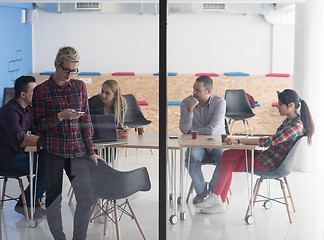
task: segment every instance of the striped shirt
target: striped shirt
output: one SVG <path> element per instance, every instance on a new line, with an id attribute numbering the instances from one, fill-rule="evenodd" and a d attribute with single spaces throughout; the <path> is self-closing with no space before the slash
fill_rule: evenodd
<path id="1" fill-rule="evenodd" d="M 40 137 L 37 143 L 37 150 L 44 149 L 50 153 L 57 155 L 64 158 L 71 158 L 94 154 L 92 147 L 92 141 L 93 129 L 88 104 L 87 92 L 85 84 L 81 81 L 72 79 L 64 86 L 57 85 L 52 76 L 48 80 L 34 88 L 32 107 L 33 109 L 33 119 L 36 131 Z M 74 109 L 78 112 L 85 112 L 85 115 L 77 119 L 70 120 L 64 119 L 60 122 L 58 118 L 58 113 L 68 108 Z"/>
<path id="2" fill-rule="evenodd" d="M 260 147 L 268 147 L 268 149 L 264 151 L 257 151 L 255 156 L 256 160 L 265 166 L 270 169 L 274 169 L 278 167 L 284 159 L 292 146 L 297 137 L 304 135 L 303 130 L 304 132 L 303 124 L 300 115 L 294 119 L 290 120 L 287 118 L 283 121 L 282 125 L 277 129 L 276 133 L 272 136 L 264 138 L 260 138 L 259 143 Z"/>

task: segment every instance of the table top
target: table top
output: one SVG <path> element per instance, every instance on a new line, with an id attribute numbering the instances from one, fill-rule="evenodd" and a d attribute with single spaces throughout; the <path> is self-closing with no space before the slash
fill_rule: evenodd
<path id="1" fill-rule="evenodd" d="M 128 141 L 127 142 L 127 144 L 122 144 L 117 146 L 119 147 L 132 148 L 155 149 L 159 149 L 159 133 L 157 132 L 144 132 L 143 135 L 139 135 L 136 133 L 130 133 L 128 137 L 122 140 Z M 179 149 L 179 146 L 178 139 L 167 139 L 168 145 L 168 149 Z"/>
<path id="2" fill-rule="evenodd" d="M 96 149 L 103 149 L 103 148 L 111 146 L 116 147 L 122 144 L 124 144 L 128 142 L 125 140 L 118 140 L 116 141 L 111 142 L 95 143 L 93 148 Z M 25 152 L 36 152 L 36 146 L 28 146 L 25 148 Z"/>
<path id="3" fill-rule="evenodd" d="M 237 144 L 227 145 L 226 143 L 222 143 L 221 140 L 221 136 L 219 135 L 198 135 L 197 139 L 192 139 L 192 135 L 190 134 L 180 134 L 178 138 L 179 143 L 180 147 L 204 148 L 220 148 L 225 149 L 223 148 L 230 149 L 237 149 L 254 150 L 259 148 L 259 146 L 257 145 L 251 145 Z M 210 140 L 207 139 L 212 139 Z"/>
<path id="4" fill-rule="evenodd" d="M 159 133 L 157 132 L 144 132 L 143 135 L 139 135 L 136 133 L 130 133 L 128 137 L 126 138 L 119 139 L 118 141 L 114 142 L 100 143 L 94 144 L 94 149 L 100 149 L 106 147 L 110 147 L 131 148 L 154 149 L 159 149 Z M 179 144 L 178 139 L 167 139 L 168 141 L 168 149 L 179 149 Z M 29 146 L 25 148 L 26 153 L 27 152 L 35 152 L 36 150 L 36 146 Z M 174 135 L 176 134 L 171 134 Z"/>

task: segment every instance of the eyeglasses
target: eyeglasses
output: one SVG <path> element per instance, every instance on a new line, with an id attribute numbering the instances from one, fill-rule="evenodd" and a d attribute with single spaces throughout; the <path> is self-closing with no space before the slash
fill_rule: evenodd
<path id="1" fill-rule="evenodd" d="M 70 72 L 73 76 L 74 75 L 78 74 L 79 70 L 78 68 L 77 68 L 73 70 L 71 70 L 62 66 L 63 65 L 59 65 L 62 69 L 65 74 L 70 74 Z"/>

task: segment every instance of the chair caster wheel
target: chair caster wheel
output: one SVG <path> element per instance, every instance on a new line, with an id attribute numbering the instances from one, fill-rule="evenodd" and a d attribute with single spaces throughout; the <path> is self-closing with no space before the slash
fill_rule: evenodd
<path id="1" fill-rule="evenodd" d="M 180 214 L 180 219 L 184 221 L 186 217 L 186 212 L 185 211 L 181 211 Z"/>
<path id="2" fill-rule="evenodd" d="M 255 220 L 254 216 L 250 215 L 248 215 L 245 219 L 246 223 L 250 225 L 252 225 L 253 224 Z"/>
<path id="3" fill-rule="evenodd" d="M 169 219 L 170 223 L 174 225 L 178 223 L 178 216 L 176 215 L 171 215 Z"/>
<path id="4" fill-rule="evenodd" d="M 266 209 L 270 209 L 272 206 L 272 202 L 269 200 L 268 200 L 264 202 L 263 207 Z"/>
<path id="5" fill-rule="evenodd" d="M 30 219 L 29 221 L 29 225 L 31 228 L 35 228 L 36 227 L 38 223 L 36 219 Z"/>
<path id="6" fill-rule="evenodd" d="M 178 205 L 182 205 L 182 197 L 178 197 L 177 202 Z"/>

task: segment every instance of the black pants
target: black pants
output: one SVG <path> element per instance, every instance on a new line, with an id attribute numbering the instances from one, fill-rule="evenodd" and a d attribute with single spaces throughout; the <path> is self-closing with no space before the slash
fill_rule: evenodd
<path id="1" fill-rule="evenodd" d="M 63 177 L 63 169 L 65 170 L 73 188 L 77 202 L 74 219 L 74 223 L 73 240 L 82 240 L 86 239 L 89 219 L 92 205 L 94 201 L 92 191 L 91 179 L 89 173 L 89 165 L 94 164 L 89 157 L 65 158 L 52 154 L 42 149 L 39 154 L 39 160 L 41 168 L 43 172 L 45 182 L 46 194 L 46 207 L 47 219 L 50 230 L 55 240 L 66 240 L 65 235 L 63 231 L 63 227 L 61 213 L 62 189 Z"/>

